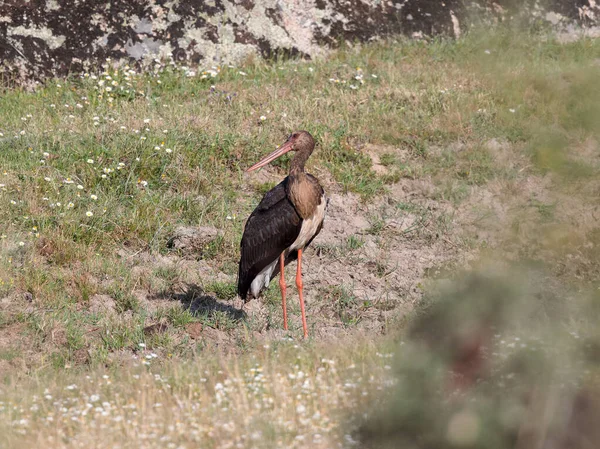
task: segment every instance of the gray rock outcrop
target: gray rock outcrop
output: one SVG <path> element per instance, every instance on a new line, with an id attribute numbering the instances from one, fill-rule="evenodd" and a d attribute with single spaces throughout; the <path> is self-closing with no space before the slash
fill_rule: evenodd
<path id="1" fill-rule="evenodd" d="M 184 64 L 209 66 L 225 63 L 238 62 L 251 55 L 269 57 L 279 54 L 312 57 L 344 41 L 367 41 L 397 34 L 416 36 L 446 35 L 457 36 L 479 20 L 499 21 L 515 18 L 526 21 L 541 21 L 555 26 L 596 25 L 600 15 L 600 5 L 594 0 L 525 0 L 472 1 L 456 0 L 275 0 L 141 0 L 119 1 L 95 0 L 6 0 L 0 4 L 0 75 L 5 83 L 15 82 L 20 83 L 85 71 L 109 58 L 141 61 L 145 58 L 173 59 Z"/>

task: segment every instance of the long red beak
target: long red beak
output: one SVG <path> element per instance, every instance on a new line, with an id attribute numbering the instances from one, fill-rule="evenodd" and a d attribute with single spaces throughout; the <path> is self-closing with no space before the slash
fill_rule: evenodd
<path id="1" fill-rule="evenodd" d="M 245 171 L 249 172 L 253 171 L 264 166 L 286 153 L 293 149 L 293 144 L 291 141 L 287 141 L 276 150 L 264 158 L 260 161 L 249 168 Z"/>

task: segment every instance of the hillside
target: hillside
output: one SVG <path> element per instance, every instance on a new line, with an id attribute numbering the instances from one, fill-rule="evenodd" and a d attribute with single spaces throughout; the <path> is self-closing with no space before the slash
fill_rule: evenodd
<path id="1" fill-rule="evenodd" d="M 484 447 L 511 447 L 522 420 L 546 439 L 534 407 L 541 407 L 530 390 L 543 373 L 555 373 L 537 386 L 542 398 L 552 397 L 566 377 L 571 383 L 564 403 L 568 410 L 585 391 L 598 397 L 596 308 L 600 298 L 600 153 L 598 141 L 600 130 L 600 42 L 589 38 L 566 43 L 545 35 L 526 35 L 507 28 L 490 34 L 472 33 L 457 40 L 410 41 L 403 39 L 353 46 L 317 60 L 248 60 L 244 65 L 192 69 L 158 61 L 142 73 L 106 62 L 102 69 L 25 90 L 6 90 L 0 98 L 0 323 L 0 423 L 3 447 L 194 447 L 201 441 L 203 447 L 387 447 L 386 437 L 402 438 L 406 447 L 465 447 Z M 243 171 L 298 129 L 310 130 L 319 143 L 307 167 L 323 184 L 330 198 L 325 228 L 305 255 L 305 290 L 310 339 L 303 342 L 292 269 L 288 269 L 290 331 L 284 333 L 277 282 L 261 300 L 242 303 L 235 290 L 240 238 L 245 220 L 265 192 L 286 175 L 288 158 L 251 175 Z M 451 391 L 467 391 L 448 405 L 443 397 L 449 367 L 457 377 Z M 487 399 L 482 409 L 464 411 L 471 398 Z M 522 418 L 508 421 L 497 418 L 503 406 Z M 569 420 L 556 427 L 560 437 L 570 431 Z M 384 397 L 400 398 L 387 413 Z"/>

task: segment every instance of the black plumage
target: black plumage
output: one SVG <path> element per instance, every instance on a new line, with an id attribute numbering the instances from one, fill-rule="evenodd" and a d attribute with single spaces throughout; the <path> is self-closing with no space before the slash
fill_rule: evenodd
<path id="1" fill-rule="evenodd" d="M 253 212 L 246 223 L 241 243 L 241 256 L 238 277 L 238 292 L 241 298 L 246 300 L 252 281 L 264 268 L 278 258 L 296 239 L 301 231 L 302 219 L 289 199 L 287 189 L 289 177 L 286 177 L 283 181 L 267 193 Z M 295 258 L 289 256 L 286 260 L 286 264 Z M 279 271 L 277 266 L 273 276 Z"/>
<path id="2" fill-rule="evenodd" d="M 281 267 L 297 259 L 296 284 L 300 305 L 304 338 L 308 337 L 308 329 L 303 292 L 302 273 L 302 255 L 304 250 L 321 231 L 326 211 L 326 199 L 324 191 L 316 178 L 305 171 L 305 164 L 315 148 L 315 141 L 308 131 L 296 131 L 289 136 L 285 143 L 246 170 L 250 172 L 262 167 L 291 151 L 297 152 L 290 164 L 289 176 L 265 195 L 246 223 L 241 243 L 241 254 L 238 277 L 238 293 L 245 301 L 260 295 L 263 288 L 278 274 L 282 298 L 283 314 L 283 329 L 287 330 L 286 288 L 284 273 L 280 272 Z"/>

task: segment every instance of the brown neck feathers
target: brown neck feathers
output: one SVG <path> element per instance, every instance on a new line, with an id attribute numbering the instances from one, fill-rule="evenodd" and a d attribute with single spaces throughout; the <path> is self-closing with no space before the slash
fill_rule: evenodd
<path id="1" fill-rule="evenodd" d="M 311 154 L 307 151 L 299 151 L 292 160 L 290 166 L 290 174 L 298 174 L 304 172 L 305 164 Z"/>
<path id="2" fill-rule="evenodd" d="M 288 191 L 290 200 L 303 220 L 306 219 L 313 215 L 317 207 L 321 202 L 322 191 L 317 181 L 303 172 L 296 174 L 292 172 L 289 178 L 289 184 Z"/>

